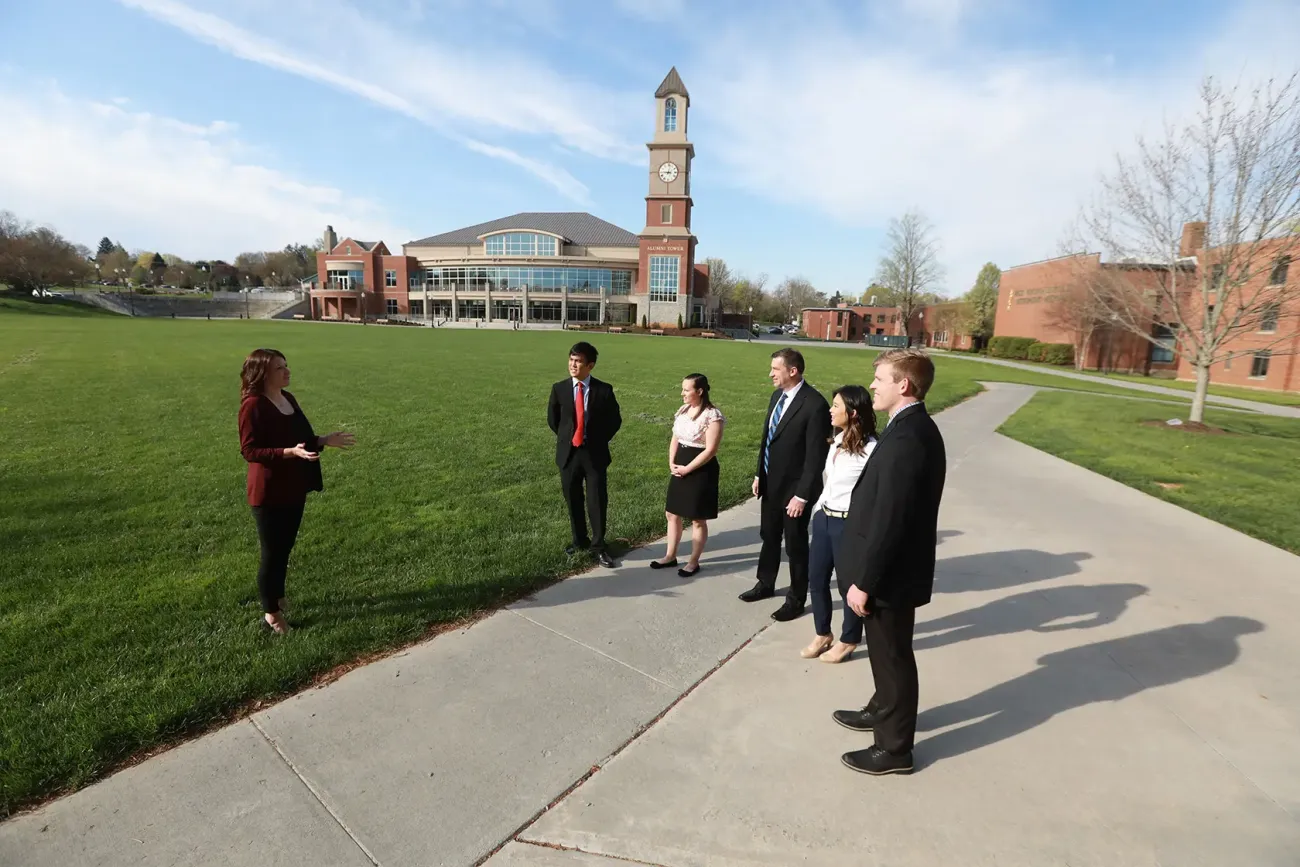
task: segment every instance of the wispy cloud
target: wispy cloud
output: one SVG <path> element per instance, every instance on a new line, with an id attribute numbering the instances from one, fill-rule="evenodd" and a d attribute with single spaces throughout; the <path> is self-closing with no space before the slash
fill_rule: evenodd
<path id="1" fill-rule="evenodd" d="M 943 238 L 950 292 L 965 291 L 986 259 L 1004 266 L 1052 255 L 1075 209 L 1117 152 L 1132 147 L 1136 134 L 1189 107 L 1200 74 L 1226 68 L 1235 75 L 1255 49 L 1249 40 L 1226 41 L 1221 34 L 1249 29 L 1218 28 L 1202 45 L 1189 45 L 1173 65 L 1126 74 L 1061 54 L 998 51 L 971 44 L 938 60 L 890 32 L 828 27 L 821 21 L 816 28 L 789 27 L 782 35 L 780 66 L 771 62 L 771 51 L 742 25 L 715 40 L 710 67 L 692 74 L 694 126 L 701 150 L 717 154 L 731 183 L 760 195 L 815 208 L 844 223 L 875 231 L 914 205 L 928 213 Z M 959 14 L 962 3 L 924 0 L 933 15 Z M 1277 32 L 1295 32 L 1300 21 L 1295 12 L 1273 20 Z M 869 275 L 879 251 L 863 250 L 862 275 Z M 1293 66 L 1300 52 L 1291 46 L 1289 58 Z M 1211 46 L 1219 62 L 1205 61 Z"/>
<path id="2" fill-rule="evenodd" d="M 105 234 L 123 243 L 191 257 L 231 257 L 244 250 L 272 249 L 318 236 L 326 224 L 345 225 L 360 235 L 405 240 L 412 233 L 387 221 L 378 207 L 330 185 L 309 183 L 273 167 L 252 162 L 233 125 L 220 121 L 201 125 L 124 108 L 113 103 L 74 99 L 54 87 L 0 79 L 0 116 L 5 117 L 6 158 L 0 162 L 0 202 L 26 218 L 53 225 L 71 239 L 92 246 Z"/>
<path id="3" fill-rule="evenodd" d="M 413 37 L 336 0 L 320 3 L 283 2 L 257 19 L 256 30 L 175 0 L 118 0 L 193 37 L 243 59 L 332 86 L 424 123 L 472 150 L 522 168 L 574 201 L 586 204 L 590 190 L 569 171 L 486 137 L 491 135 L 549 139 L 586 155 L 639 165 L 640 150 L 611 131 L 628 112 L 627 104 L 598 86 L 565 79 L 540 64 L 510 52 L 467 52 Z M 292 49 L 272 34 L 282 31 L 302 47 Z M 339 34 L 345 34 L 349 51 L 336 51 Z M 329 55 L 329 66 L 310 58 Z"/>

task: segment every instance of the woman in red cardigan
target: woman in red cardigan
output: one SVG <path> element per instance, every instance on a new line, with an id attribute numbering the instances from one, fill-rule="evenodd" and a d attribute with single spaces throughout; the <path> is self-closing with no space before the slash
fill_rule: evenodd
<path id="1" fill-rule="evenodd" d="M 273 349 L 257 349 L 248 356 L 242 367 L 242 398 L 238 421 L 242 457 L 248 462 L 247 497 L 255 518 L 261 550 L 257 581 L 266 627 L 281 635 L 290 631 L 283 615 L 287 564 L 298 533 L 308 492 L 324 489 L 318 454 L 325 447 L 348 448 L 356 441 L 352 434 L 338 431 L 319 438 L 292 394 L 284 390 L 290 380 L 290 371 L 283 354 Z"/>

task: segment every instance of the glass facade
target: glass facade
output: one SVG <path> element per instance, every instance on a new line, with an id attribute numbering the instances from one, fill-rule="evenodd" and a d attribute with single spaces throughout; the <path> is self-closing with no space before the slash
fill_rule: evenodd
<path id="1" fill-rule="evenodd" d="M 606 309 L 606 322 L 609 324 L 625 324 L 634 323 L 635 319 L 635 306 L 630 304 L 618 304 L 608 303 Z"/>
<path id="2" fill-rule="evenodd" d="M 457 318 L 461 319 L 486 319 L 486 303 L 482 300 L 458 300 Z"/>
<path id="3" fill-rule="evenodd" d="M 591 268 L 544 268 L 477 266 L 461 267 L 437 267 L 425 269 L 426 287 L 431 291 L 449 291 L 452 287 L 464 291 L 520 291 L 525 285 L 531 290 L 543 292 L 561 292 L 566 288 L 570 293 L 599 294 L 604 287 L 612 295 L 626 295 L 631 293 L 632 271 Z"/>
<path id="4" fill-rule="evenodd" d="M 330 269 L 327 275 L 330 289 L 337 291 L 361 291 L 364 287 L 364 270 L 338 270 Z"/>
<path id="5" fill-rule="evenodd" d="M 409 300 L 409 314 L 415 316 L 422 316 L 424 313 L 424 305 L 422 300 Z"/>
<path id="6" fill-rule="evenodd" d="M 669 97 L 665 102 L 664 127 L 664 132 L 675 132 L 677 129 L 677 104 L 675 98 Z"/>
<path id="7" fill-rule="evenodd" d="M 649 301 L 674 302 L 678 299 L 680 257 L 674 256 L 650 256 L 649 260 L 650 266 Z"/>
<path id="8" fill-rule="evenodd" d="M 498 300 L 494 299 L 492 303 L 492 316 L 494 320 L 522 320 L 522 302 L 517 300 Z"/>
<path id="9" fill-rule="evenodd" d="M 551 236 L 534 233 L 512 232 L 485 237 L 485 254 L 499 256 L 554 256 L 558 254 L 557 239 Z"/>

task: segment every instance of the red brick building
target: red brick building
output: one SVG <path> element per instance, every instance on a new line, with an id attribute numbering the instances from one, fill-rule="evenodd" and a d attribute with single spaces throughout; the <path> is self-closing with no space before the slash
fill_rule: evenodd
<path id="1" fill-rule="evenodd" d="M 335 238 L 333 228 L 326 228 L 325 253 L 318 255 L 318 284 L 312 292 L 312 317 L 337 319 L 388 316 L 451 320 L 618 324 L 639 323 L 672 327 L 713 324 L 717 305 L 710 295 L 707 264 L 695 262 L 697 240 L 692 231 L 691 167 L 695 148 L 687 137 L 690 97 L 674 67 L 655 92 L 655 133 L 648 144 L 648 188 L 645 200 L 646 225 L 636 234 L 583 212 L 522 213 L 408 242 L 400 255 L 392 255 L 384 243 Z"/>
<path id="2" fill-rule="evenodd" d="M 1043 342 L 1071 343 L 1083 368 L 1146 373 L 1165 371 L 1182 380 L 1195 381 L 1195 368 L 1174 353 L 1179 316 L 1155 311 L 1150 314 L 1150 340 L 1112 322 L 1107 312 L 1089 304 L 1086 286 L 1108 283 L 1149 298 L 1157 283 L 1166 286 L 1173 280 L 1189 311 L 1202 307 L 1198 293 L 1204 267 L 1215 268 L 1215 260 L 1224 257 L 1223 249 L 1205 249 L 1205 224 L 1191 223 L 1184 226 L 1179 260 L 1173 265 L 1129 261 L 1103 262 L 1099 253 L 1078 254 L 1013 267 L 1002 272 L 995 329 L 996 336 L 1032 337 Z M 1300 366 L 1295 355 L 1300 349 L 1300 296 L 1293 285 L 1299 278 L 1285 253 L 1294 246 L 1295 238 L 1279 239 L 1276 261 L 1240 290 L 1247 296 L 1275 290 L 1280 300 L 1271 314 L 1256 317 L 1258 327 L 1242 330 L 1223 349 L 1229 357 L 1213 365 L 1211 382 L 1286 391 L 1300 390 Z M 1267 261 L 1271 252 L 1265 248 L 1261 254 Z"/>
<path id="3" fill-rule="evenodd" d="M 835 307 L 806 308 L 802 311 L 801 330 L 807 337 L 826 341 L 869 342 L 869 337 L 899 337 L 906 334 L 912 344 L 947 349 L 970 349 L 973 344 L 972 338 L 963 331 L 964 303 L 957 301 L 918 307 L 913 312 L 906 329 L 903 328 L 901 309 L 897 307 L 869 306 L 842 304 Z"/>

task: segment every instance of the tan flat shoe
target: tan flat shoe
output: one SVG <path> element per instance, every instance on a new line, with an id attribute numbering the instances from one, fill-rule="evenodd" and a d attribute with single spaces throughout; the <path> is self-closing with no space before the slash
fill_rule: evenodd
<path id="1" fill-rule="evenodd" d="M 821 654 L 820 661 L 828 663 L 839 663 L 848 659 L 853 653 L 857 645 L 836 641 L 833 647 Z"/>
<path id="2" fill-rule="evenodd" d="M 801 657 L 807 659 L 815 658 L 821 655 L 831 648 L 833 642 L 829 636 L 815 636 L 812 642 L 804 649 L 800 653 Z"/>

